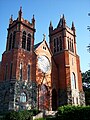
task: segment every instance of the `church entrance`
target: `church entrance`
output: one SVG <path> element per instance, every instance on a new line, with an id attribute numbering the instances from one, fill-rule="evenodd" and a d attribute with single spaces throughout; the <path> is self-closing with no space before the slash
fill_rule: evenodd
<path id="1" fill-rule="evenodd" d="M 38 100 L 39 104 L 39 110 L 49 110 L 49 106 L 50 100 L 49 101 L 50 96 L 49 98 L 49 93 L 48 89 L 46 85 L 42 84 L 39 89 L 39 100 L 38 98 L 39 102 Z"/>

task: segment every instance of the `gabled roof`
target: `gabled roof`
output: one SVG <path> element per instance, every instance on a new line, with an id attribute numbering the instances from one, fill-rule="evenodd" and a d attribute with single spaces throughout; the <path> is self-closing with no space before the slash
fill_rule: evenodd
<path id="1" fill-rule="evenodd" d="M 44 41 L 40 42 L 35 45 L 34 46 L 34 51 L 40 44 Z"/>
<path id="2" fill-rule="evenodd" d="M 47 43 L 46 40 L 44 40 L 40 42 L 35 45 L 34 46 L 34 52 L 44 41 L 46 45 L 51 55 L 52 55 L 52 53 L 50 49 L 51 48 L 49 48 Z"/>

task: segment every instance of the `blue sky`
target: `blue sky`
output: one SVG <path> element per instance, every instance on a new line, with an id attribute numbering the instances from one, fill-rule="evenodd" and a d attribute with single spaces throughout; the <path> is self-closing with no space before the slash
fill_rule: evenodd
<path id="1" fill-rule="evenodd" d="M 57 25 L 59 21 L 60 17 L 60 15 L 64 14 L 66 19 L 66 22 L 69 27 L 71 27 L 72 20 L 73 21 L 74 21 L 76 29 L 76 31 L 77 39 L 76 37 L 77 43 L 77 53 L 78 53 L 80 57 L 81 67 L 81 71 L 84 72 L 89 69 L 90 69 L 90 64 L 89 66 L 90 60 L 90 53 L 87 52 L 87 48 L 86 47 L 90 42 L 90 33 L 87 29 L 87 26 L 90 25 L 90 16 L 88 16 L 88 14 L 90 11 L 90 0 L 0 0 L 0 44 L 0 61 L 2 57 L 2 54 L 4 51 L 6 47 L 7 34 L 7 30 L 10 16 L 13 14 L 13 19 L 16 19 L 18 15 L 18 12 L 20 8 L 20 6 L 22 6 L 23 16 L 23 18 L 28 20 L 31 21 L 33 14 L 35 15 L 36 23 L 35 44 L 41 41 L 42 41 L 44 32 L 46 35 L 46 39 L 48 43 L 49 39 L 48 34 L 49 34 L 48 30 L 50 21 L 52 21 L 52 22 L 54 29 Z"/>

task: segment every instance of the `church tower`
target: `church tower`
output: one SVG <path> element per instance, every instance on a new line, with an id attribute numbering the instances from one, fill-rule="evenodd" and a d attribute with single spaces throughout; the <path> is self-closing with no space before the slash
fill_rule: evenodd
<path id="1" fill-rule="evenodd" d="M 56 28 L 54 30 L 53 27 L 52 22 L 50 22 L 49 31 L 49 38 L 50 48 L 53 54 L 52 65 L 52 100 L 52 109 L 55 110 L 56 108 L 57 107 L 62 105 L 69 104 L 80 105 L 85 104 L 84 95 L 82 85 L 82 80 L 80 68 L 80 60 L 78 54 L 77 56 L 76 43 L 76 36 L 74 23 L 72 21 L 72 27 L 70 28 L 66 25 L 66 21 L 64 16 L 65 15 L 61 16 L 60 20 Z"/>
<path id="2" fill-rule="evenodd" d="M 35 26 L 35 20 L 33 15 L 32 22 L 31 24 L 29 21 L 23 19 L 22 16 L 22 9 L 21 7 L 18 13 L 18 18 L 15 20 L 13 20 L 12 16 L 11 16 L 9 24 L 7 39 L 6 51 L 3 53 L 2 58 L 2 66 L 1 64 L 2 69 L 0 79 L 0 80 L 4 81 L 2 80 L 11 80 L 15 79 L 18 80 L 22 79 L 25 80 L 29 80 L 30 78 L 27 74 L 27 67 L 28 65 L 28 70 L 29 70 L 31 66 L 29 65 L 33 62 L 30 61 L 32 61 L 31 57 L 33 53 L 34 46 L 34 42 Z M 31 79 L 33 79 L 32 77 Z"/>
<path id="3" fill-rule="evenodd" d="M 32 87 L 32 83 L 35 88 L 36 72 L 36 56 L 34 52 L 34 43 L 35 27 L 35 22 L 34 15 L 31 22 L 31 23 L 27 20 L 23 19 L 22 14 L 22 9 L 21 7 L 18 13 L 18 18 L 15 20 L 14 21 L 12 15 L 9 22 L 9 24 L 7 38 L 6 50 L 5 51 L 2 56 L 0 76 L 0 109 L 5 111 L 6 110 L 11 110 L 28 109 L 29 106 L 29 109 L 33 107 L 34 108 L 36 102 L 35 98 L 33 101 L 33 94 L 36 98 L 35 90 L 36 89 Z M 34 95 L 33 93 L 34 91 Z M 34 101 L 35 99 L 35 103 Z"/>

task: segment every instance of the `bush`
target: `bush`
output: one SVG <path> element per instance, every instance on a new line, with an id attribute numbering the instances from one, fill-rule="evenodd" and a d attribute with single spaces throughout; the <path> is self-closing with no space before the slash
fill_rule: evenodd
<path id="1" fill-rule="evenodd" d="M 82 107 L 78 106 L 61 106 L 63 107 L 59 107 L 58 110 L 57 114 L 56 115 L 57 120 L 69 120 L 67 119 L 72 120 L 89 120 L 90 118 L 90 106 L 85 106 L 87 107 L 81 106 Z"/>
<path id="2" fill-rule="evenodd" d="M 32 116 L 38 114 L 40 112 L 37 110 L 23 110 L 21 111 L 8 111 L 7 113 L 3 113 L 3 117 L 2 120 L 31 120 Z"/>

